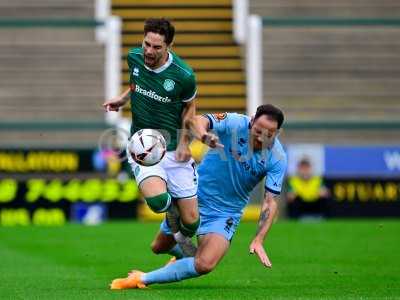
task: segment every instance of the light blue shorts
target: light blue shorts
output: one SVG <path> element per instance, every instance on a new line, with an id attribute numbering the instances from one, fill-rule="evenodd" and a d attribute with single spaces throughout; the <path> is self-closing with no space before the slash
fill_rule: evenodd
<path id="1" fill-rule="evenodd" d="M 236 218 L 229 216 L 218 216 L 205 214 L 200 211 L 200 226 L 196 234 L 197 236 L 201 235 L 205 235 L 209 233 L 216 233 L 222 235 L 226 240 L 231 241 L 238 225 L 241 219 L 237 217 Z M 164 219 L 160 226 L 160 230 L 165 234 L 170 235 L 172 234 L 171 230 L 166 220 Z"/>

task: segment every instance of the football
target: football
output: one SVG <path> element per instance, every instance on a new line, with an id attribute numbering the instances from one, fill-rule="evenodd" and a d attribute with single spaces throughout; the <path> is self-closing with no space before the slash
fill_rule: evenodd
<path id="1" fill-rule="evenodd" d="M 151 166 L 155 165 L 161 161 L 164 156 L 166 152 L 166 143 L 164 138 L 160 132 L 154 129 L 143 129 L 136 132 L 130 139 L 128 143 L 128 150 L 131 155 L 133 160 L 139 164 L 145 166 Z"/>

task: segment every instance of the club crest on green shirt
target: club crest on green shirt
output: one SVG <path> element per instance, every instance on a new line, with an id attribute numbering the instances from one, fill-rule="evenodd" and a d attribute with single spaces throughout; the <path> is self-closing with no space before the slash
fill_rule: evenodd
<path id="1" fill-rule="evenodd" d="M 174 89 L 175 83 L 174 81 L 170 79 L 166 79 L 164 82 L 163 86 L 166 91 L 172 91 Z"/>

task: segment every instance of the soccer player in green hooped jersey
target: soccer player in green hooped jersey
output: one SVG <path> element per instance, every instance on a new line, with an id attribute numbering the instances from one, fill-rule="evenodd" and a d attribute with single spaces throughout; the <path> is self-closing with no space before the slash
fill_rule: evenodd
<path id="1" fill-rule="evenodd" d="M 197 202 L 197 174 L 194 161 L 191 157 L 189 146 L 189 136 L 184 134 L 178 135 L 186 121 L 195 115 L 195 109 L 196 83 L 193 71 L 184 61 L 171 51 L 175 30 L 172 24 L 167 19 L 146 19 L 144 26 L 144 37 L 142 47 L 131 49 L 127 58 L 130 74 L 130 87 L 119 96 L 108 101 L 103 104 L 107 111 L 117 111 L 131 99 L 132 120 L 131 134 L 143 128 L 156 129 L 163 133 L 168 144 L 167 153 L 159 164 L 149 167 L 141 166 L 134 161 L 127 150 L 127 157 L 142 194 L 148 205 L 154 212 L 159 213 L 167 211 L 167 217 L 170 223 L 176 222 L 173 235 L 167 235 L 160 231 L 152 245 L 179 243 L 171 249 L 171 253 L 178 255 L 193 253 L 195 249 L 190 239 L 195 233 L 200 223 Z M 173 207 L 178 207 L 178 212 L 173 213 Z M 180 217 L 178 224 L 176 216 L 179 212 Z M 158 253 L 157 247 L 153 247 L 153 252 Z M 172 206 L 172 200 L 176 205 Z"/>

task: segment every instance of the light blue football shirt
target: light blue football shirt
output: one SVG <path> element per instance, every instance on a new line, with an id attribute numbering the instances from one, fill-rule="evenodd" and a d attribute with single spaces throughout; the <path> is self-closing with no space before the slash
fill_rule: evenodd
<path id="1" fill-rule="evenodd" d="M 250 117 L 235 113 L 228 113 L 226 114 L 209 114 L 205 115 L 209 120 L 211 129 L 219 136 L 220 142 L 224 145 L 224 149 L 210 149 L 203 159 L 198 169 L 199 177 L 198 193 L 199 205 L 201 211 L 213 215 L 218 215 L 240 217 L 244 208 L 249 200 L 249 194 L 258 183 L 265 177 L 265 189 L 275 194 L 280 194 L 285 173 L 287 166 L 287 157 L 281 144 L 276 137 L 272 147 L 258 151 L 251 150 L 249 143 L 250 123 Z"/>

